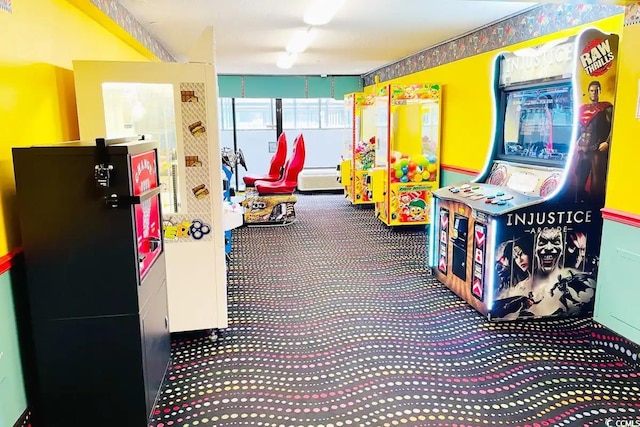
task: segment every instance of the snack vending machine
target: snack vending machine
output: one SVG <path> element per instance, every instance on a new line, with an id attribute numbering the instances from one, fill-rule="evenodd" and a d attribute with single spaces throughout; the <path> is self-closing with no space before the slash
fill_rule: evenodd
<path id="1" fill-rule="evenodd" d="M 224 225 L 229 217 L 242 220 L 242 214 L 223 210 L 224 202 L 221 152 L 218 128 L 218 95 L 217 80 L 214 65 L 205 63 L 169 63 L 73 61 L 80 135 L 81 139 L 91 139 L 104 135 L 108 138 L 145 134 L 158 141 L 158 169 L 161 188 L 160 201 L 163 213 L 162 223 L 167 263 L 167 287 L 171 332 L 204 331 L 227 327 L 227 287 Z"/>
<path id="2" fill-rule="evenodd" d="M 13 149 L 17 199 L 31 318 L 31 338 L 35 378 L 32 406 L 34 425 L 57 427 L 122 425 L 146 427 L 170 359 L 170 344 L 164 245 L 162 240 L 160 190 L 156 144 L 148 141 L 99 139 Z"/>

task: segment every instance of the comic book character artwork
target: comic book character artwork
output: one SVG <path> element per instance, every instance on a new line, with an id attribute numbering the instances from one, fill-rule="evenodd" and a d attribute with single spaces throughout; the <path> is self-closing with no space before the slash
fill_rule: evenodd
<path id="1" fill-rule="evenodd" d="M 587 236 L 586 232 L 575 230 L 569 231 L 564 227 L 542 227 L 539 231 L 508 240 L 499 245 L 496 257 L 495 270 L 498 287 L 491 318 L 502 320 L 512 320 L 518 318 L 555 316 L 560 317 L 585 314 L 593 310 L 598 262 L 597 258 L 588 256 Z"/>
<path id="2" fill-rule="evenodd" d="M 604 202 L 609 149 L 611 137 L 613 110 L 613 103 L 606 101 L 600 101 L 601 87 L 600 81 L 594 80 L 588 86 L 589 103 L 581 105 L 579 115 L 579 135 L 577 143 L 577 154 L 575 170 L 575 197 L 577 202 L 592 202 L 601 206 Z"/>
<path id="3" fill-rule="evenodd" d="M 541 302 L 541 300 L 536 300 L 531 291 L 525 296 L 515 296 L 506 298 L 496 301 L 492 314 L 495 318 L 499 318 L 505 320 L 512 320 L 521 317 L 532 317 L 533 315 L 528 309 Z"/>
<path id="4" fill-rule="evenodd" d="M 594 278 L 591 274 L 585 273 L 575 273 L 569 269 L 569 276 L 558 275 L 556 283 L 551 287 L 550 294 L 552 298 L 557 291 L 559 294 L 559 300 L 563 307 L 559 308 L 558 314 L 563 314 L 564 312 L 581 311 L 584 305 L 593 308 L 594 303 L 593 298 L 583 299 L 581 293 L 592 296 L 596 283 Z"/>

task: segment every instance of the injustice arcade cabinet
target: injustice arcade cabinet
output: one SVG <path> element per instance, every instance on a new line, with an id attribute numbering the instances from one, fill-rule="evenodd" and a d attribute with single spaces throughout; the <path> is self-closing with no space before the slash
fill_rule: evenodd
<path id="1" fill-rule="evenodd" d="M 35 425 L 54 427 L 127 425 L 146 427 L 170 359 L 170 348 L 164 247 L 162 237 L 160 190 L 158 175 L 157 144 L 142 140 L 83 141 L 13 149 L 16 188 L 31 317 L 35 376 L 33 411 Z"/>
<path id="2" fill-rule="evenodd" d="M 443 188 L 434 192 L 434 220 L 430 230 L 429 263 L 439 280 L 491 320 L 580 316 L 590 314 L 593 310 L 600 246 L 605 189 L 616 79 L 618 36 L 588 28 L 575 37 L 556 40 L 538 47 L 499 54 L 495 63 L 493 86 L 497 118 L 493 143 L 484 168 L 478 177 L 468 183 Z"/>

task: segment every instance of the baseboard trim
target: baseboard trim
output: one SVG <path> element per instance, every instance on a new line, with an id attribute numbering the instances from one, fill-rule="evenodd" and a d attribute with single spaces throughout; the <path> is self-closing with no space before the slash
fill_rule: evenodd
<path id="1" fill-rule="evenodd" d="M 10 270 L 14 263 L 14 259 L 22 252 L 22 247 L 17 247 L 19 248 L 14 249 L 4 256 L 0 257 L 0 275 Z"/>
<path id="2" fill-rule="evenodd" d="M 602 208 L 601 211 L 604 219 L 620 223 L 638 228 L 640 228 L 640 215 L 633 214 L 618 210 L 607 208 Z"/>
<path id="3" fill-rule="evenodd" d="M 441 164 L 440 167 L 442 170 L 450 172 L 454 172 L 468 175 L 472 176 L 476 176 L 479 175 L 479 171 L 471 169 L 455 166 L 443 164 Z"/>
<path id="4" fill-rule="evenodd" d="M 22 415 L 21 416 L 16 422 L 13 427 L 31 427 L 31 413 L 29 408 L 26 408 Z"/>

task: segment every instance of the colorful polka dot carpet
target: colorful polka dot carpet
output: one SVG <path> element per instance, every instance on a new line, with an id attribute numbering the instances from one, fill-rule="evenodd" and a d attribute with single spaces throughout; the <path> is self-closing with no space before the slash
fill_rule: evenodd
<path id="1" fill-rule="evenodd" d="M 152 419 L 150 427 L 256 427 L 429 426 L 439 427 L 503 426 L 507 427 L 640 425 L 640 375 L 629 365 L 590 345 L 590 319 L 562 320 L 492 324 L 429 275 L 426 265 L 426 236 L 423 228 L 389 229 L 374 217 L 373 210 L 350 205 L 341 195 L 300 195 L 296 207 L 297 222 L 287 227 L 245 228 L 234 231 L 229 274 L 229 328 L 218 332 L 218 340 L 195 334 L 173 338 L 173 361 Z"/>

